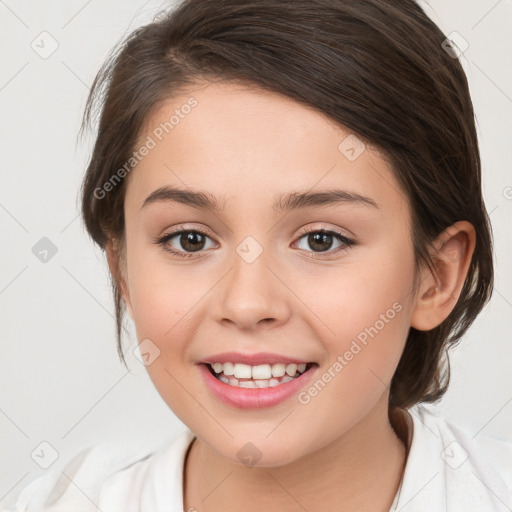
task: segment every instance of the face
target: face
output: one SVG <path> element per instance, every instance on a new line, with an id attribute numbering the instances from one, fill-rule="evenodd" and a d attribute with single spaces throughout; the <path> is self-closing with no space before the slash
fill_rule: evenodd
<path id="1" fill-rule="evenodd" d="M 389 384 L 399 360 L 410 325 L 415 274 L 408 201 L 383 156 L 319 112 L 277 94 L 233 83 L 200 84 L 159 106 L 147 121 L 137 148 L 149 148 L 129 175 L 125 197 L 126 265 L 124 271 L 124 296 L 139 339 L 149 349 L 147 371 L 164 401 L 200 439 L 219 455 L 239 463 L 242 450 L 255 451 L 258 466 L 283 465 L 329 445 L 369 417 L 379 404 L 387 403 Z M 296 376 L 285 383 L 283 377 L 272 377 L 271 387 L 236 387 L 253 375 L 262 382 L 253 385 L 270 385 L 267 375 L 284 371 Z M 203 363 L 246 363 L 233 369 L 225 365 L 215 366 L 227 383 L 213 376 L 210 366 Z M 204 193 L 192 203 L 191 196 L 170 190 Z M 294 201 L 300 194 L 315 194 L 310 200 Z M 217 210 L 206 205 L 205 197 L 217 203 Z"/>

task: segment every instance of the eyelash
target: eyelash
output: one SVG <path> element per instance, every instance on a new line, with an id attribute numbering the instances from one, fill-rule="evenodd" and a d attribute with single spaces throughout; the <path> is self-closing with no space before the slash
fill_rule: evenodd
<path id="1" fill-rule="evenodd" d="M 324 259 L 324 254 L 331 256 L 340 252 L 345 251 L 358 243 L 354 240 L 349 238 L 337 231 L 325 228 L 310 229 L 302 228 L 299 232 L 298 240 L 309 234 L 318 233 L 333 235 L 342 245 L 336 249 L 323 252 L 306 251 L 320 256 L 308 256 L 314 259 Z M 175 250 L 170 248 L 167 244 L 173 238 L 184 233 L 197 233 L 207 237 L 212 238 L 205 231 L 196 228 L 192 229 L 188 229 L 183 226 L 179 226 L 179 229 L 163 236 L 155 239 L 154 243 L 161 246 L 164 250 L 174 255 L 185 259 L 193 257 L 202 251 L 200 251 L 189 253 Z"/>

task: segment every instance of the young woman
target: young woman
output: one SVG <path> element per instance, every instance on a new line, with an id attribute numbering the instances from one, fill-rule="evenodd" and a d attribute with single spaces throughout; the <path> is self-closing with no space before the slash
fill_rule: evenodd
<path id="1" fill-rule="evenodd" d="M 123 359 L 121 336 L 125 307 L 135 325 L 142 359 L 159 394 L 189 429 L 152 454 L 123 458 L 95 448 L 82 452 L 60 473 L 34 481 L 20 496 L 17 510 L 32 511 L 299 511 L 454 511 L 473 512 L 511 510 L 510 482 L 500 464 L 512 450 L 504 443 L 500 450 L 503 458 L 494 460 L 464 430 L 436 416 L 421 403 L 437 401 L 447 388 L 446 350 L 461 338 L 490 297 L 493 281 L 491 234 L 481 191 L 480 160 L 472 105 L 464 72 L 445 36 L 413 1 L 342 0 L 186 0 L 164 17 L 133 32 L 102 67 L 93 85 L 83 124 L 89 124 L 96 105 L 100 113 L 98 133 L 83 185 L 83 219 L 92 239 L 106 251 L 115 293 L 119 352 Z"/>

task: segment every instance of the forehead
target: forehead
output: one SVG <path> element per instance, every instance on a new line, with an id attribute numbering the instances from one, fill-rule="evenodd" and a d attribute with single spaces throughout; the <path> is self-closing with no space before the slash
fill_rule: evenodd
<path id="1" fill-rule="evenodd" d="M 318 190 L 330 188 L 343 188 L 365 196 L 371 196 L 379 203 L 398 206 L 405 201 L 405 197 L 388 164 L 376 148 L 366 145 L 348 129 L 312 107 L 296 102 L 289 98 L 251 85 L 230 82 L 199 83 L 162 102 L 146 120 L 135 149 L 149 147 L 130 175 L 126 200 L 133 201 L 141 207 L 145 198 L 157 188 L 168 185 L 207 191 L 221 199 L 223 206 L 233 197 L 242 197 L 246 203 L 266 201 L 274 208 L 278 195 L 295 190 Z"/>

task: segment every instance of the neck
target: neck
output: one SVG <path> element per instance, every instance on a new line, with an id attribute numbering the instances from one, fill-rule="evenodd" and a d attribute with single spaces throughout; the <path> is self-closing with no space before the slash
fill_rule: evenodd
<path id="1" fill-rule="evenodd" d="M 321 449 L 300 458 L 287 465 L 276 467 L 246 467 L 223 458 L 198 439 L 193 442 L 186 459 L 184 475 L 184 509 L 202 512 L 221 510 L 225 512 L 240 510 L 247 512 L 266 510 L 294 511 L 305 510 L 332 510 L 376 512 L 388 512 L 400 483 L 406 459 L 405 423 L 397 410 L 392 416 L 393 427 L 389 420 L 386 395 L 366 417 L 347 432 Z"/>

